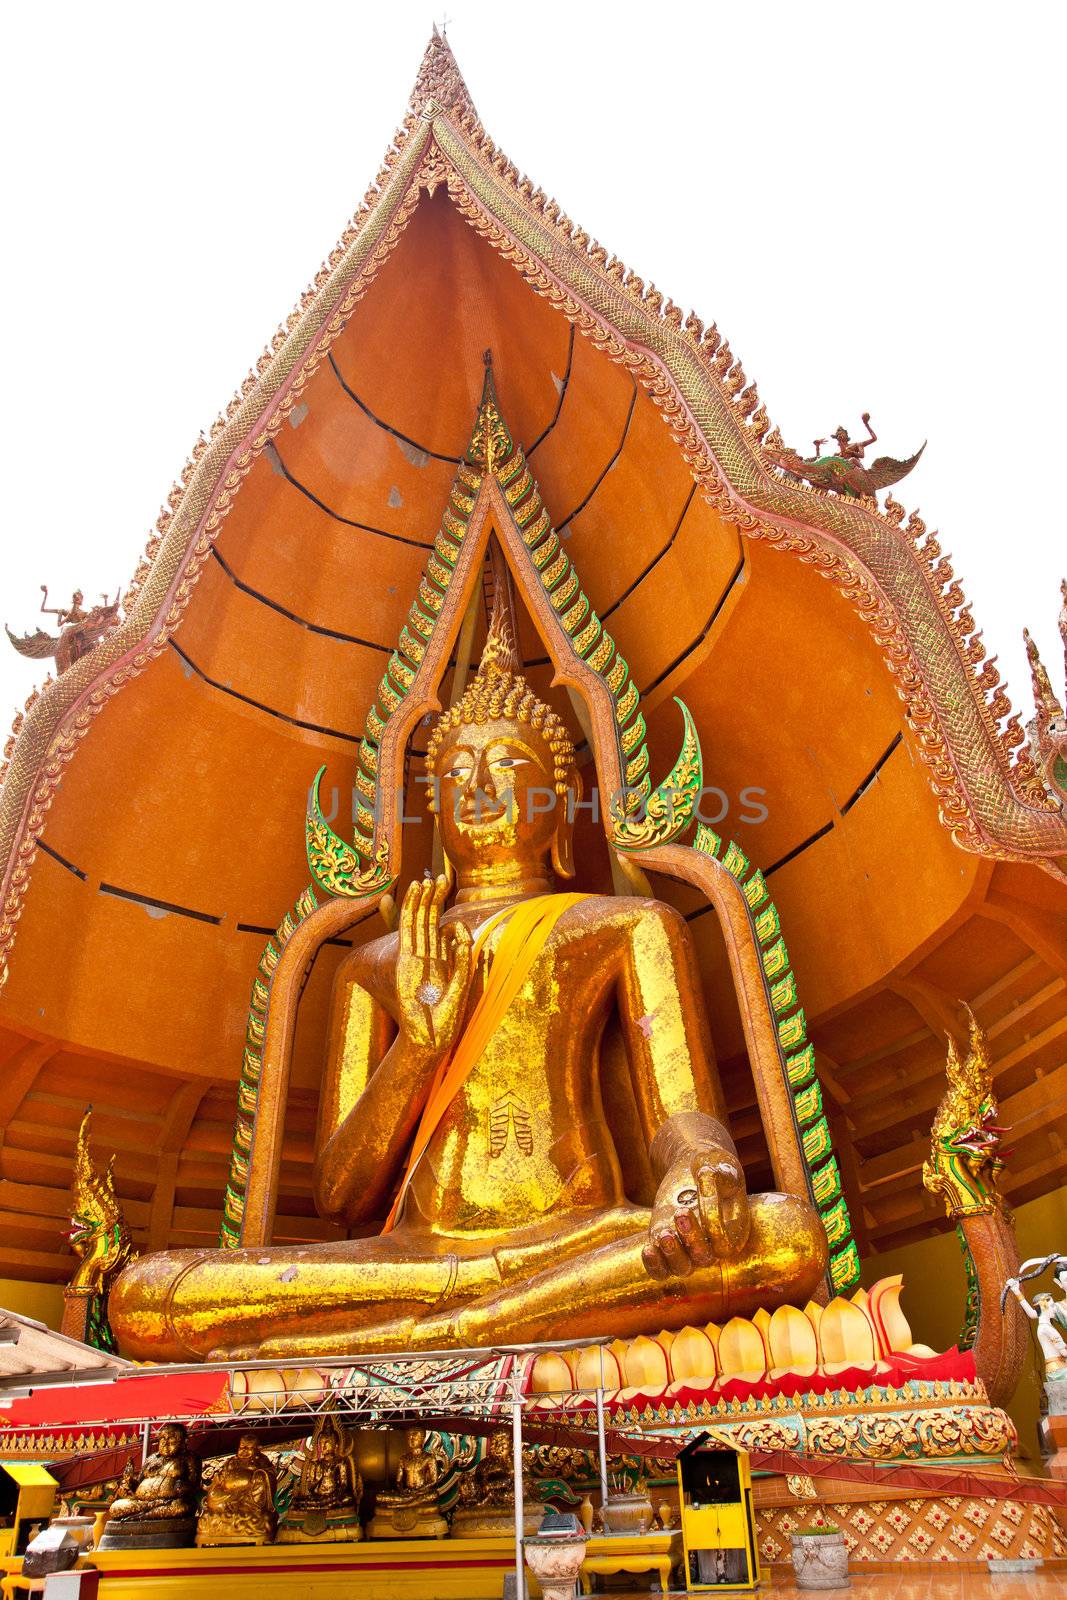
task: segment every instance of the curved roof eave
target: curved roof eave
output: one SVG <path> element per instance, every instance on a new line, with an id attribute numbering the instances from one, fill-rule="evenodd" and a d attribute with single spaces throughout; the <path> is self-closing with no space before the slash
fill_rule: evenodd
<path id="1" fill-rule="evenodd" d="M 770 424 L 756 392 L 714 327 L 709 330 L 623 267 L 515 169 L 484 132 L 447 43 L 435 33 L 424 58 L 408 113 L 364 202 L 316 278 L 206 439 L 198 442 L 134 577 L 124 623 L 31 702 L 13 744 L 0 800 L 0 859 L 3 869 L 0 963 L 6 963 L 37 844 L 55 788 L 98 710 L 160 652 L 178 627 L 203 563 L 252 463 L 273 438 L 399 240 L 423 194 L 444 185 L 463 218 L 586 338 L 633 375 L 661 411 L 705 500 L 744 534 L 799 557 L 835 584 L 871 629 L 901 696 L 946 827 L 961 846 L 989 857 L 1038 863 L 1059 876 L 1055 858 L 1067 856 L 1067 819 L 1016 748 L 1020 730 L 989 666 L 979 675 L 980 651 L 969 610 L 933 535 L 915 514 L 904 527 L 903 507 L 845 500 L 787 480 L 770 465 L 763 447 Z"/>

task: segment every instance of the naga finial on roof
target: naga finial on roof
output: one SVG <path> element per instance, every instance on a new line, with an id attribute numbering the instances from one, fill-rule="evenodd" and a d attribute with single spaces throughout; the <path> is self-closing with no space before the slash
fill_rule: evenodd
<path id="1" fill-rule="evenodd" d="M 1061 801 L 1067 800 L 1067 719 L 1063 704 L 1056 695 L 1035 641 L 1025 628 L 1023 634 L 1030 666 L 1036 714 L 1027 727 L 1032 755 L 1039 774 L 1048 790 Z M 1067 581 L 1060 585 L 1064 603 L 1060 613 L 1059 626 L 1065 652 L 1065 678 L 1067 678 Z"/>

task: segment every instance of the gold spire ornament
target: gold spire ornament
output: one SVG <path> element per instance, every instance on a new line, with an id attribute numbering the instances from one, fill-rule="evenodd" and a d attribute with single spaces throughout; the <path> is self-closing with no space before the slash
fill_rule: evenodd
<path id="1" fill-rule="evenodd" d="M 483 357 L 485 376 L 482 397 L 476 422 L 468 448 L 467 457 L 472 464 L 483 467 L 487 475 L 493 475 L 498 465 L 510 457 L 512 450 L 512 440 L 499 409 L 494 382 L 491 351 L 485 350 Z"/>

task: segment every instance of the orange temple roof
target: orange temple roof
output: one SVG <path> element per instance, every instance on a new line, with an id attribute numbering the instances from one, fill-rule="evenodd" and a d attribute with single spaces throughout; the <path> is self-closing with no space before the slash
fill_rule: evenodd
<path id="1" fill-rule="evenodd" d="M 965 999 L 986 1028 L 1014 1153 L 1003 1188 L 1018 1201 L 1061 1184 L 1067 1116 L 1067 894 L 1067 824 L 996 720 L 1003 712 L 979 681 L 958 604 L 916 519 L 789 482 L 762 455 L 768 418 L 726 346 L 601 250 L 510 164 L 484 133 L 446 42 L 434 35 L 396 143 L 350 229 L 187 470 L 135 579 L 123 625 L 40 695 L 17 735 L 0 802 L 8 979 L 0 1000 L 0 1275 L 62 1280 L 72 1264 L 62 1241 L 76 1128 L 91 1097 L 99 1148 L 117 1151 L 116 1180 L 140 1247 L 214 1243 L 227 1173 L 249 990 L 264 941 L 307 881 L 302 822 L 309 783 L 322 764 L 344 828 L 362 722 L 410 604 L 478 404 L 487 346 L 510 429 L 524 445 L 550 515 L 641 691 L 654 773 L 664 773 L 678 746 L 677 693 L 688 703 L 703 738 L 706 777 L 729 809 L 719 825 L 765 873 L 788 939 L 860 1249 L 869 1254 L 945 1225 L 918 1179 L 933 1110 L 943 1090 L 944 1032 L 961 1029 Z M 325 947 L 315 961 L 300 1010 L 276 1238 L 327 1238 L 311 1202 L 310 1165 L 329 985 L 342 948 Z M 753 1188 L 769 1183 L 769 1165 L 719 931 L 691 890 L 657 883 L 692 918 L 735 1135 Z M 520 640 L 530 681 L 567 714 L 532 626 Z M 585 884 L 609 882 L 603 837 L 585 831 Z M 416 873 L 430 857 L 428 828 L 405 860 Z"/>

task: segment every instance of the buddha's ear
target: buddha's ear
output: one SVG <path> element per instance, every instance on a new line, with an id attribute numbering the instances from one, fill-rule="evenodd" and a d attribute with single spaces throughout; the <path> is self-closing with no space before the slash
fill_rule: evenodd
<path id="1" fill-rule="evenodd" d="M 575 876 L 573 843 L 574 819 L 583 793 L 580 773 L 574 767 L 563 796 L 558 797 L 558 814 L 556 831 L 552 841 L 551 858 L 554 871 L 560 878 L 571 879 Z"/>

